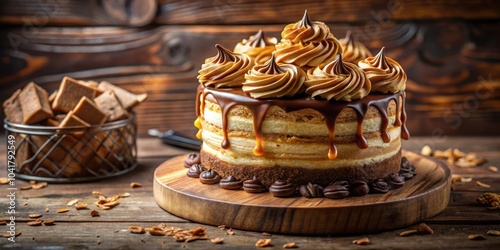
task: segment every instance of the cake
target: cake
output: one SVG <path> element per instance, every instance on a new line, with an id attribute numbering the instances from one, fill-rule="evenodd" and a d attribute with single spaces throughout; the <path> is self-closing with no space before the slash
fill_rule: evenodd
<path id="1" fill-rule="evenodd" d="M 307 197 L 325 196 L 331 198 L 340 198 L 349 195 L 363 195 L 369 192 L 386 192 L 391 188 L 400 187 L 406 178 L 410 178 L 412 169 L 401 155 L 401 140 L 410 137 L 406 127 L 405 98 L 406 74 L 397 62 L 385 56 L 383 48 L 374 58 L 362 44 L 349 41 L 340 43 L 324 23 L 310 20 L 306 12 L 300 21 L 287 25 L 281 34 L 281 39 L 266 62 L 256 62 L 254 56 L 241 49 L 232 51 L 216 44 L 217 55 L 206 59 L 199 72 L 199 85 L 196 98 L 196 126 L 199 130 L 196 136 L 203 141 L 198 163 L 184 164 L 189 167 L 188 176 L 197 177 L 204 183 L 219 183 L 222 188 L 229 185 L 234 189 L 243 189 L 248 192 L 270 192 L 275 196 L 288 196 L 298 192 Z M 349 57 L 364 55 L 368 57 L 349 62 L 343 59 L 345 44 L 349 44 Z M 406 175 L 400 175 L 401 165 L 405 166 Z M 353 50 L 364 50 L 358 53 Z"/>

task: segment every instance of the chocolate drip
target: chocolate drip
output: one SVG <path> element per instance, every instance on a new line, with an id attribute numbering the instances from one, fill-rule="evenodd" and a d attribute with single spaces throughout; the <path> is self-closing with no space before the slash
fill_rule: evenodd
<path id="1" fill-rule="evenodd" d="M 254 149 L 254 154 L 260 156 L 264 154 L 262 143 L 262 134 L 261 127 L 266 113 L 271 106 L 278 106 L 286 112 L 291 112 L 307 108 L 311 108 L 319 112 L 324 116 L 329 136 L 329 147 L 328 158 L 334 160 L 337 156 L 337 149 L 335 143 L 335 125 L 338 115 L 346 108 L 352 108 L 356 113 L 358 121 L 356 135 L 356 142 L 359 148 L 367 148 L 368 144 L 366 139 L 363 135 L 362 124 L 370 105 L 379 110 L 381 118 L 381 126 L 380 128 L 382 140 L 386 143 L 390 142 L 390 137 L 387 131 L 389 120 L 387 110 L 390 102 L 394 101 L 396 105 L 396 118 L 393 126 L 401 126 L 401 136 L 404 140 L 409 138 L 409 134 L 406 127 L 405 96 L 404 92 L 400 92 L 393 94 L 371 94 L 362 99 L 349 102 L 343 101 L 331 101 L 319 100 L 309 97 L 303 97 L 292 99 L 255 99 L 248 96 L 239 88 L 212 89 L 201 85 L 198 88 L 198 96 L 196 113 L 198 117 L 202 116 L 205 100 L 209 94 L 216 101 L 221 108 L 222 112 L 222 127 L 224 136 L 221 146 L 225 149 L 229 148 L 229 143 L 227 135 L 228 119 L 228 114 L 231 108 L 237 105 L 242 105 L 249 109 L 253 116 L 254 131 L 256 139 L 256 145 Z"/>

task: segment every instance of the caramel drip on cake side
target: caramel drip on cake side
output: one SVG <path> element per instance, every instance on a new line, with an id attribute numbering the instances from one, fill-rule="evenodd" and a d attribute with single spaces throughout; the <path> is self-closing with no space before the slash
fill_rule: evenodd
<path id="1" fill-rule="evenodd" d="M 262 125 L 265 115 L 271 106 L 278 106 L 286 112 L 290 112 L 308 108 L 312 108 L 322 114 L 325 118 L 325 122 L 328 130 L 329 144 L 328 158 L 334 160 L 337 156 L 337 149 L 335 143 L 335 125 L 338 115 L 346 108 L 351 108 L 356 112 L 357 120 L 356 143 L 359 148 L 368 148 L 368 143 L 363 134 L 362 124 L 370 106 L 374 106 L 380 113 L 381 121 L 381 125 L 380 129 L 382 140 L 386 143 L 390 142 L 390 137 L 387 131 L 389 120 L 387 110 L 390 102 L 394 101 L 396 105 L 396 118 L 393 126 L 401 126 L 401 137 L 406 140 L 409 139 L 409 133 L 406 127 L 405 96 L 404 92 L 400 92 L 393 94 L 375 94 L 366 96 L 365 98 L 350 102 L 344 101 L 338 101 L 334 102 L 322 100 L 318 100 L 308 97 L 304 97 L 296 99 L 256 99 L 249 97 L 240 89 L 213 89 L 200 85 L 198 88 L 198 97 L 196 111 L 199 120 L 202 118 L 206 99 L 208 95 L 212 96 L 220 107 L 222 114 L 222 120 L 223 140 L 221 144 L 221 148 L 228 149 L 230 146 L 227 129 L 228 127 L 228 115 L 231 108 L 237 105 L 242 105 L 249 109 L 253 117 L 253 127 L 256 140 L 256 145 L 253 151 L 255 155 L 260 156 L 264 154 L 262 135 Z"/>

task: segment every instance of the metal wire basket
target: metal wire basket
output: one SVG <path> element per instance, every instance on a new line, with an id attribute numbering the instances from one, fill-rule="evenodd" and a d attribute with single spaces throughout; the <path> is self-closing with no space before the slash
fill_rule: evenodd
<path id="1" fill-rule="evenodd" d="M 120 175 L 134 169 L 137 165 L 137 149 L 136 142 L 137 130 L 135 113 L 127 119 L 88 127 L 68 127 L 64 128 L 16 124 L 4 120 L 4 126 L 7 136 L 7 140 L 14 138 L 14 142 L 10 141 L 15 146 L 16 177 L 21 179 L 52 182 L 85 182 Z"/>

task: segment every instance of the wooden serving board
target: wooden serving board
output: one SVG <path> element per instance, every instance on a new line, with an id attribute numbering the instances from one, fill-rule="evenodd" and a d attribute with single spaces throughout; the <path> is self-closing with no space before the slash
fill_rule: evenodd
<path id="1" fill-rule="evenodd" d="M 168 212 L 180 217 L 197 222 L 217 226 L 222 225 L 233 228 L 273 233 L 292 234 L 348 234 L 374 232 L 404 227 L 436 215 L 445 209 L 449 201 L 451 182 L 450 170 L 441 162 L 410 152 L 402 152 L 416 168 L 417 175 L 407 182 L 402 188 L 391 191 L 385 194 L 371 194 L 360 197 L 350 197 L 339 199 L 294 197 L 280 198 L 274 197 L 269 193 L 253 194 L 240 190 L 225 190 L 216 185 L 207 185 L 200 183 L 197 178 L 190 178 L 186 176 L 187 169 L 182 165 L 187 155 L 178 156 L 163 163 L 157 168 L 154 174 L 154 197 L 158 205 Z"/>

